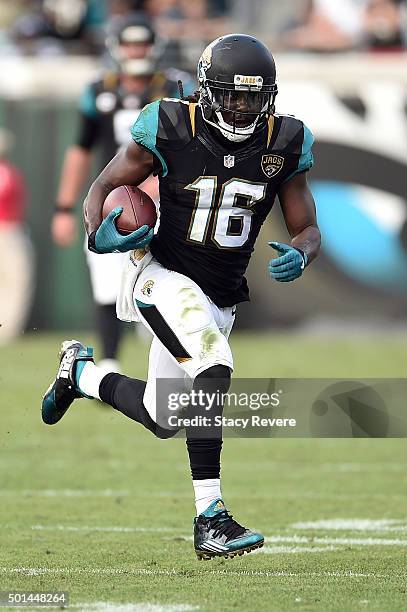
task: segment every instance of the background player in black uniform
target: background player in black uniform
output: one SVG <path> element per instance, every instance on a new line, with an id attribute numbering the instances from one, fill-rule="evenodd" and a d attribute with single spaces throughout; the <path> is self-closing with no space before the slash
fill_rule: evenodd
<path id="1" fill-rule="evenodd" d="M 94 153 L 97 152 L 97 165 L 100 171 L 115 156 L 119 148 L 128 144 L 131 138 L 130 130 L 141 110 L 147 103 L 162 97 L 178 97 L 178 79 L 183 80 L 187 93 L 194 90 L 192 79 L 187 74 L 173 69 L 168 69 L 164 72 L 156 71 L 155 34 L 150 21 L 141 13 L 134 13 L 115 24 L 114 28 L 107 40 L 108 47 L 118 68 L 104 73 L 101 77 L 86 88 L 79 102 L 79 129 L 76 141 L 66 152 L 55 212 L 52 223 L 52 233 L 55 243 L 62 247 L 70 246 L 77 237 L 77 222 L 72 213 L 84 186 L 90 176 Z M 96 304 L 97 326 L 101 340 L 103 361 L 99 364 L 108 371 L 120 369 L 116 359 L 123 324 L 117 319 L 115 306 L 123 262 L 122 254 L 110 254 L 102 259 L 87 250 L 87 262 L 89 267 L 93 297 Z M 158 181 L 152 175 L 143 183 L 143 188 L 154 200 L 158 202 Z"/>
<path id="2" fill-rule="evenodd" d="M 147 383 L 112 373 L 106 375 L 93 363 L 92 352 L 76 341 L 67 341 L 62 347 L 60 367 L 56 379 L 43 398 L 43 420 L 50 424 L 58 422 L 76 397 L 97 397 L 146 427 L 159 437 L 168 437 L 174 434 L 170 420 L 161 419 L 164 398 L 156 388 L 156 379 L 169 378 L 171 391 L 181 392 L 189 384 L 194 392 L 208 394 L 214 401 L 208 414 L 209 400 L 202 400 L 197 415 L 220 416 L 223 408 L 221 394 L 229 389 L 233 360 L 228 339 L 234 320 L 235 304 L 249 298 L 248 287 L 244 275 L 260 228 L 278 195 L 291 240 L 290 244 L 270 243 L 280 255 L 269 263 L 270 277 L 283 282 L 295 280 L 316 256 L 320 246 L 320 236 L 316 221 L 314 201 L 307 184 L 306 172 L 312 165 L 312 134 L 302 122 L 293 117 L 274 114 L 274 102 L 277 91 L 274 60 L 266 47 L 251 36 L 231 35 L 215 40 L 204 52 L 198 64 L 199 101 L 162 100 L 147 105 L 132 129 L 133 142 L 118 154 L 92 185 L 84 207 L 90 249 L 98 253 L 135 249 L 129 256 L 120 302 L 124 318 L 133 311 L 153 333 Z M 195 550 L 199 558 L 242 554 L 263 545 L 264 537 L 238 524 L 227 511 L 222 500 L 220 477 L 221 430 L 217 428 L 200 429 L 185 425 L 197 514 L 194 525 Z M 160 226 L 156 236 L 146 226 L 125 237 L 117 233 L 114 219 L 122 212 L 119 206 L 102 223 L 101 212 L 104 199 L 113 188 L 126 183 L 141 183 L 153 170 L 160 175 Z M 140 260 L 140 250 L 148 243 L 151 247 Z"/>

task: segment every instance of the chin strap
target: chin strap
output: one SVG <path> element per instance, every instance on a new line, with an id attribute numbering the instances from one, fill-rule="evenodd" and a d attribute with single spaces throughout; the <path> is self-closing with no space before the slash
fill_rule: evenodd
<path id="1" fill-rule="evenodd" d="M 204 121 L 209 125 L 217 129 L 222 135 L 225 138 L 232 142 L 241 142 L 251 137 L 253 134 L 257 125 L 258 118 L 256 118 L 254 127 L 252 132 L 246 134 L 235 131 L 225 129 L 221 126 L 218 117 L 218 122 L 212 121 L 213 112 L 217 113 L 221 111 L 214 110 L 214 103 L 210 106 L 201 99 L 199 103 Z M 220 121 L 224 121 L 222 117 L 220 117 Z"/>
<path id="2" fill-rule="evenodd" d="M 257 116 L 253 123 L 245 128 L 237 128 L 233 131 L 228 129 L 223 126 L 230 126 L 224 120 L 219 110 L 217 113 L 218 121 L 217 125 L 222 134 L 228 139 L 232 141 L 239 142 L 243 141 L 251 137 L 254 133 L 256 129 L 259 117 Z"/>

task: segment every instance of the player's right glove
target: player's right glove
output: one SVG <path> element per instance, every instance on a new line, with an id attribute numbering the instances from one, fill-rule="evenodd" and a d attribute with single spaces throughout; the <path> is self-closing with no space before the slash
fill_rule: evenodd
<path id="1" fill-rule="evenodd" d="M 118 231 L 114 220 L 122 213 L 123 207 L 116 207 L 111 211 L 103 221 L 97 231 L 91 233 L 88 239 L 88 249 L 99 254 L 118 252 L 125 252 L 146 247 L 151 241 L 154 234 L 154 230 L 150 229 L 148 225 L 144 225 L 137 230 L 127 235 L 123 235 Z"/>

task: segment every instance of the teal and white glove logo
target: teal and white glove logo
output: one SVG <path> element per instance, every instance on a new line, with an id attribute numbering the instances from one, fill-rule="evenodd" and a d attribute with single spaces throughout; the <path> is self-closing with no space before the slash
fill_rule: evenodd
<path id="1" fill-rule="evenodd" d="M 127 235 L 121 234 L 117 229 L 115 221 L 118 216 L 122 213 L 123 207 L 115 207 L 103 221 L 96 232 L 94 241 L 96 252 L 101 254 L 115 252 L 123 252 L 146 247 L 151 241 L 154 234 L 154 230 L 150 229 L 148 225 L 144 225 L 137 230 Z"/>
<path id="2" fill-rule="evenodd" d="M 301 276 L 303 271 L 307 264 L 307 256 L 297 249 L 287 244 L 276 242 L 269 242 L 269 245 L 277 251 L 280 256 L 271 260 L 268 267 L 271 278 L 280 282 L 289 282 L 293 281 Z"/>

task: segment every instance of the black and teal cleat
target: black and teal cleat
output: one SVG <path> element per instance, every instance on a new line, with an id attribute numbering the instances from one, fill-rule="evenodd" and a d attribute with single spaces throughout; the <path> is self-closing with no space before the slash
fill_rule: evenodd
<path id="1" fill-rule="evenodd" d="M 218 499 L 209 506 L 206 511 L 194 519 L 194 545 L 196 554 L 199 560 L 203 559 L 208 560 L 214 557 L 234 558 L 237 555 L 242 555 L 262 547 L 264 543 L 264 537 L 260 534 L 252 531 L 238 524 L 228 512 L 222 500 Z"/>
<path id="2" fill-rule="evenodd" d="M 47 424 L 51 425 L 57 423 L 64 415 L 75 399 L 83 397 L 87 397 L 77 387 L 78 364 L 83 367 L 87 361 L 93 361 L 93 348 L 87 348 L 78 341 L 74 340 L 70 340 L 62 343 L 60 353 L 60 365 L 55 379 L 47 390 L 43 398 L 42 405 L 42 420 Z"/>

